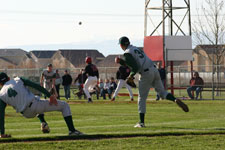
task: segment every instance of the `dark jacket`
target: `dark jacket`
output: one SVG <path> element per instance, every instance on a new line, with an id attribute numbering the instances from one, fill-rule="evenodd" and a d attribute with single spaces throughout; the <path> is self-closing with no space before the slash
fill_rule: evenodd
<path id="1" fill-rule="evenodd" d="M 87 74 L 89 76 L 97 76 L 95 77 L 99 78 L 99 73 L 97 67 L 93 64 L 89 64 L 85 67 L 85 71 L 84 74 Z"/>
<path id="2" fill-rule="evenodd" d="M 71 84 L 72 82 L 72 78 L 70 74 L 67 74 L 62 77 L 63 81 L 62 84 L 63 86 L 67 86 Z"/>
<path id="3" fill-rule="evenodd" d="M 113 92 L 117 87 L 117 86 L 116 82 L 112 81 L 114 82 L 110 82 L 110 88 Z"/>
<path id="4" fill-rule="evenodd" d="M 127 80 L 126 79 L 130 74 L 130 70 L 128 66 L 124 66 L 122 64 L 119 68 L 119 69 L 116 74 L 116 77 L 119 81 L 119 79 Z"/>
<path id="5" fill-rule="evenodd" d="M 196 78 L 193 77 L 190 81 L 190 85 L 193 87 L 203 87 L 204 83 L 203 79 L 200 77 L 194 77 Z"/>

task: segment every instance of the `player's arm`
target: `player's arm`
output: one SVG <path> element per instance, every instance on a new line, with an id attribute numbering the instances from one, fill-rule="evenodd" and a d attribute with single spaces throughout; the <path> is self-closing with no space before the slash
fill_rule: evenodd
<path id="1" fill-rule="evenodd" d="M 56 78 L 56 74 L 55 72 L 52 78 L 52 88 L 55 88 L 55 82 Z"/>
<path id="2" fill-rule="evenodd" d="M 41 74 L 40 85 L 43 86 L 44 74 L 44 73 Z"/>
<path id="3" fill-rule="evenodd" d="M 75 78 L 74 83 L 75 84 L 78 80 L 80 78 L 80 74 L 77 74 L 79 75 Z"/>
<path id="4" fill-rule="evenodd" d="M 116 73 L 116 79 L 118 80 L 120 76 L 120 72 L 119 69 Z"/>
<path id="5" fill-rule="evenodd" d="M 21 77 L 20 79 L 23 81 L 25 86 L 28 86 L 33 88 L 39 91 L 44 94 L 48 97 L 52 96 L 51 95 L 47 90 L 38 84 L 29 80 L 25 78 Z"/>
<path id="6" fill-rule="evenodd" d="M 137 73 L 138 69 L 138 66 L 135 60 L 131 54 L 127 53 L 125 53 L 124 56 L 125 59 L 123 63 L 125 63 L 122 65 L 126 64 L 131 70 L 130 76 L 135 77 L 133 76 Z"/>
<path id="7" fill-rule="evenodd" d="M 97 79 L 99 79 L 99 73 L 97 69 Z"/>
<path id="8" fill-rule="evenodd" d="M 89 66 L 88 68 L 89 65 L 87 65 L 84 70 L 84 73 L 83 74 L 87 75 L 88 74 L 88 70 Z"/>

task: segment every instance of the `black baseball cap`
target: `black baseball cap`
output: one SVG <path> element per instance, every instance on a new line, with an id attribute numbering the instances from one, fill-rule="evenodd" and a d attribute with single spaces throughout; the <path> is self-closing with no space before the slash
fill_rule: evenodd
<path id="1" fill-rule="evenodd" d="M 51 67 L 52 67 L 52 64 L 50 63 L 46 66 Z"/>
<path id="2" fill-rule="evenodd" d="M 3 83 L 7 81 L 9 77 L 8 76 L 6 73 L 2 72 L 0 72 L 0 83 Z"/>
<path id="3" fill-rule="evenodd" d="M 129 45 L 130 43 L 129 39 L 125 36 L 121 37 L 119 40 L 119 44 L 124 45 Z"/>

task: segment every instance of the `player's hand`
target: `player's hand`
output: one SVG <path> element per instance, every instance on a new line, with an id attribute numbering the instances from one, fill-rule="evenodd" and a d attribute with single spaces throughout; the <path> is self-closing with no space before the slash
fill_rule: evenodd
<path id="1" fill-rule="evenodd" d="M 9 134 L 2 134 L 1 133 L 0 138 L 11 138 L 11 135 Z"/>
<path id="2" fill-rule="evenodd" d="M 49 99 L 49 104 L 51 105 L 55 104 L 53 105 L 58 105 L 57 99 L 56 99 L 55 95 L 51 95 Z"/>
<path id="3" fill-rule="evenodd" d="M 120 58 L 119 57 L 115 57 L 115 63 L 120 63 Z"/>

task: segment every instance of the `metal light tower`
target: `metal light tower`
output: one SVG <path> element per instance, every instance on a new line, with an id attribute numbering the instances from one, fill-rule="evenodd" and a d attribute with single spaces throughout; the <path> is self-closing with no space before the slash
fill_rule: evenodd
<path id="1" fill-rule="evenodd" d="M 173 36 L 180 35 L 186 36 L 187 35 L 191 36 L 191 23 L 190 4 L 190 0 L 162 0 L 161 7 L 159 0 L 145 0 L 145 19 L 144 34 L 145 36 L 160 35 L 169 35 Z M 167 23 L 165 22 L 168 21 Z"/>
<path id="2" fill-rule="evenodd" d="M 191 0 L 162 0 L 161 2 L 158 0 L 145 0 L 145 16 L 144 33 L 145 37 L 144 44 L 144 50 L 149 57 L 154 61 L 162 61 L 164 67 L 168 67 L 167 63 L 170 62 L 171 80 L 171 91 L 173 94 L 173 61 L 192 60 L 191 27 L 190 1 Z M 178 57 L 173 57 L 176 55 Z M 192 67 L 192 61 L 191 64 Z"/>

